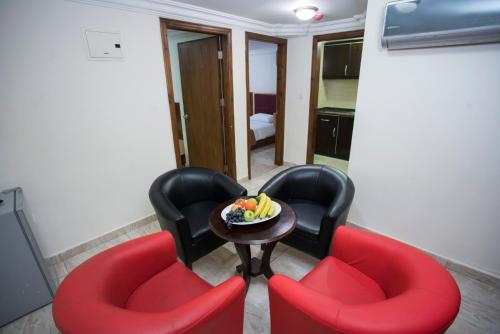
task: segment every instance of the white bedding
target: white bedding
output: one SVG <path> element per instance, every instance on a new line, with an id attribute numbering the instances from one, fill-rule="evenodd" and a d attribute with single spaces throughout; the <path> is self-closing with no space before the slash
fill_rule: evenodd
<path id="1" fill-rule="evenodd" d="M 259 114 L 257 114 L 250 117 L 250 127 L 253 131 L 254 132 L 255 140 L 258 141 L 272 136 L 275 135 L 275 128 L 274 123 L 270 123 L 267 121 L 263 121 L 258 118 L 260 117 L 253 117 Z"/>
<path id="2" fill-rule="evenodd" d="M 253 114 L 251 117 L 252 120 L 257 121 L 274 124 L 274 116 L 272 115 L 261 113 L 255 113 L 257 114 Z"/>

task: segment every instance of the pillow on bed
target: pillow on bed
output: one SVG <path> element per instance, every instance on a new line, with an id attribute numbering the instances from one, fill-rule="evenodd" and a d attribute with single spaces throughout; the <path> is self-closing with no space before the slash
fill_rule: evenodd
<path id="1" fill-rule="evenodd" d="M 272 115 L 262 113 L 258 113 L 251 116 L 251 118 L 252 120 L 266 123 L 270 123 L 270 124 L 274 123 L 274 116 Z"/>

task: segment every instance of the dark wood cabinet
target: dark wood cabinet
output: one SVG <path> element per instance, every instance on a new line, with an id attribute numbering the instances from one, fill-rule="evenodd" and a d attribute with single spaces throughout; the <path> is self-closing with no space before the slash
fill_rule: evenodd
<path id="1" fill-rule="evenodd" d="M 349 160 L 352 137 L 354 117 L 347 117 L 339 116 L 338 127 L 336 135 L 336 147 L 334 156 L 340 159 Z"/>
<path id="2" fill-rule="evenodd" d="M 315 153 L 340 159 L 348 160 L 350 156 L 350 151 L 354 118 L 353 116 L 345 116 L 337 114 L 331 114 L 329 115 L 321 113 L 322 114 L 317 113 Z"/>
<path id="3" fill-rule="evenodd" d="M 360 67 L 362 51 L 362 42 L 351 42 L 353 43 L 335 44 L 325 44 L 323 55 L 323 62 L 322 75 L 323 79 L 354 79 L 359 78 Z"/>
<path id="4" fill-rule="evenodd" d="M 350 60 L 349 62 L 347 74 L 348 78 L 359 78 L 360 68 L 361 63 L 362 49 L 363 45 L 362 42 L 356 42 L 350 44 Z"/>
<path id="5" fill-rule="evenodd" d="M 338 124 L 338 116 L 317 115 L 316 132 L 316 146 L 315 153 L 328 156 L 333 156 L 335 153 L 335 132 Z"/>
<path id="6" fill-rule="evenodd" d="M 323 78 L 328 79 L 342 79 L 346 78 L 349 63 L 350 53 L 350 44 L 336 44 L 330 45 L 326 44 L 324 48 L 323 59 Z"/>

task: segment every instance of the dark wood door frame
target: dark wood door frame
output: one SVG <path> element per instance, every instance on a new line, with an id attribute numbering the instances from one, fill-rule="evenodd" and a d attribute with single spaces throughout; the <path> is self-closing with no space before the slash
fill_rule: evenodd
<path id="1" fill-rule="evenodd" d="M 309 109 L 309 120 L 307 144 L 306 164 L 312 164 L 314 160 L 316 124 L 316 112 L 318 101 L 319 80 L 320 68 L 320 55 L 318 52 L 318 43 L 324 41 L 354 38 L 364 36 L 364 30 L 357 30 L 353 31 L 343 32 L 313 36 L 312 53 L 311 78 L 310 98 Z"/>
<path id="2" fill-rule="evenodd" d="M 284 133 L 285 111 L 286 76 L 287 40 L 280 38 L 248 32 L 246 32 L 245 35 L 246 57 L 246 85 L 247 107 L 247 152 L 248 174 L 248 178 L 251 179 L 251 153 L 250 122 L 250 117 L 252 110 L 252 103 L 250 94 L 249 79 L 249 40 L 254 40 L 273 43 L 277 44 L 277 79 L 276 102 L 275 143 L 275 165 L 283 165 L 284 145 Z"/>
<path id="3" fill-rule="evenodd" d="M 167 35 L 168 29 L 173 29 L 221 36 L 223 57 L 224 112 L 224 126 L 226 137 L 227 166 L 228 165 L 227 175 L 236 179 L 235 135 L 234 132 L 234 113 L 233 90 L 232 57 L 232 50 L 231 29 L 217 27 L 187 22 L 162 18 L 160 18 L 160 24 L 167 88 L 168 99 L 171 119 L 172 131 L 177 167 L 182 167 L 178 136 L 177 121 L 177 116 L 175 110 L 175 102 L 174 97 L 172 75 Z"/>

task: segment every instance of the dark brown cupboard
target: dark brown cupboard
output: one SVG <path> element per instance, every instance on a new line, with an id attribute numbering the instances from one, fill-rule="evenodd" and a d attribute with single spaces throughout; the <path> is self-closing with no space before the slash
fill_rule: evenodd
<path id="1" fill-rule="evenodd" d="M 353 128 L 354 116 L 350 115 L 335 114 L 317 113 L 315 153 L 340 159 L 348 160 L 350 156 L 350 152 Z"/>
<path id="2" fill-rule="evenodd" d="M 319 113 L 317 117 L 316 128 L 316 138 L 315 153 L 319 154 L 333 157 L 335 154 L 335 132 L 338 125 L 338 116 L 333 116 L 319 115 Z"/>
<path id="3" fill-rule="evenodd" d="M 349 160 L 350 156 L 350 153 L 353 129 L 354 117 L 342 116 L 338 116 L 338 127 L 336 148 L 334 156 L 340 159 Z"/>
<path id="4" fill-rule="evenodd" d="M 362 51 L 362 42 L 355 42 L 347 43 L 341 44 L 325 44 L 323 55 L 323 68 L 322 75 L 323 79 L 354 79 L 359 78 L 360 67 Z"/>

